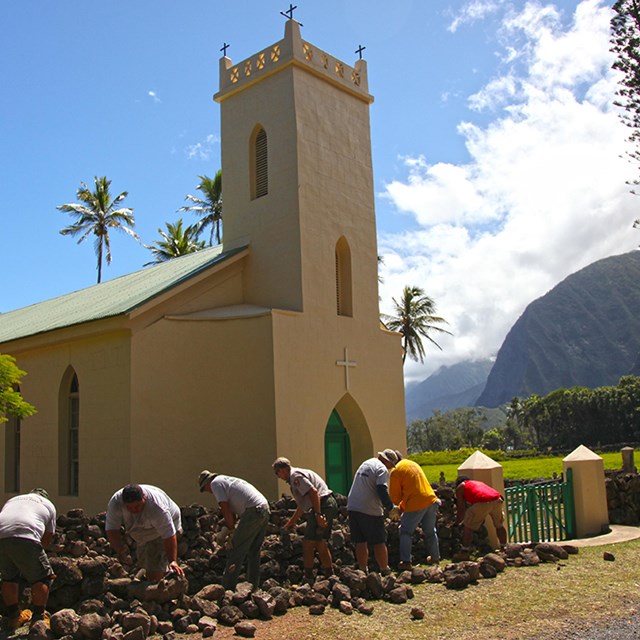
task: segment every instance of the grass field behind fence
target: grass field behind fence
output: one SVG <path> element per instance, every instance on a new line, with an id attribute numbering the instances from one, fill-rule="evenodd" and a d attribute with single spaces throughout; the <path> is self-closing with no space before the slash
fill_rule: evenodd
<path id="1" fill-rule="evenodd" d="M 555 471 L 558 475 L 563 472 L 562 456 L 554 457 L 531 457 L 498 461 L 503 467 L 505 479 L 524 479 L 543 478 L 548 479 L 552 478 Z M 458 474 L 457 469 L 467 457 L 466 453 L 464 459 L 454 463 L 434 464 L 425 464 L 421 465 L 429 481 L 435 483 L 439 481 L 440 473 L 444 471 L 446 482 L 453 482 Z M 622 460 L 620 452 L 599 453 L 604 460 L 604 469 L 620 469 L 622 465 Z"/>

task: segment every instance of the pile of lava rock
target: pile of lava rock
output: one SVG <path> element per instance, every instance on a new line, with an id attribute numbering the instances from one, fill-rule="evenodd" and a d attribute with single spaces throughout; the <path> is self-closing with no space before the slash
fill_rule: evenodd
<path id="1" fill-rule="evenodd" d="M 356 568 L 347 525 L 346 498 L 339 496 L 340 513 L 335 522 L 331 542 L 335 568 L 334 575 L 326 578 L 320 576 L 311 584 L 303 582 L 301 524 L 295 533 L 284 533 L 282 527 L 296 507 L 291 497 L 284 497 L 272 504 L 272 515 L 262 552 L 262 587 L 253 593 L 248 583 L 240 583 L 235 592 L 225 591 L 220 583 L 225 562 L 225 549 L 217 540 L 224 522 L 219 511 L 195 505 L 182 508 L 183 535 L 179 545 L 179 556 L 186 578 L 172 577 L 151 585 L 121 565 L 112 553 L 104 531 L 105 513 L 89 518 L 78 508 L 58 517 L 58 529 L 49 555 L 56 578 L 52 584 L 48 607 L 52 613 L 50 630 L 37 622 L 29 633 L 31 640 L 61 638 L 68 640 L 143 640 L 152 635 L 160 635 L 169 640 L 176 634 L 200 633 L 205 637 L 212 636 L 218 625 L 233 626 L 239 635 L 251 637 L 257 630 L 251 619 L 265 619 L 284 614 L 292 607 L 307 606 L 310 614 L 321 615 L 327 607 L 335 607 L 345 614 L 373 614 L 375 601 L 383 600 L 401 605 L 413 598 L 413 586 L 427 582 L 444 584 L 447 588 L 460 589 L 481 579 L 493 578 L 507 566 L 528 566 L 565 559 L 576 549 L 567 545 L 546 544 L 530 545 L 509 544 L 503 551 L 494 553 L 486 544 L 486 535 L 474 541 L 483 554 L 476 562 L 468 560 L 435 566 L 416 566 L 410 571 L 383 576 L 373 568 L 367 573 Z M 438 522 L 442 556 L 450 559 L 460 546 L 460 533 L 454 525 L 453 490 L 446 485 L 436 488 L 442 501 Z M 391 567 L 397 563 L 398 524 L 388 522 Z M 421 610 L 413 608 L 410 615 L 421 618 Z M 417 532 L 414 549 L 419 549 L 421 541 Z M 126 539 L 134 551 L 136 544 Z M 29 595 L 25 588 L 27 607 Z"/>

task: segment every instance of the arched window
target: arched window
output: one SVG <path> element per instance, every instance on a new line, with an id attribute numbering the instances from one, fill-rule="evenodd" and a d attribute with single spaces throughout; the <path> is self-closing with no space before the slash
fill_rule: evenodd
<path id="1" fill-rule="evenodd" d="M 352 317 L 353 313 L 352 302 L 352 285 L 351 262 L 351 255 L 348 243 L 344 237 L 341 237 L 336 245 L 335 252 L 335 267 L 336 289 L 337 315 L 343 316 Z"/>
<path id="2" fill-rule="evenodd" d="M 268 148 L 266 131 L 260 126 L 254 130 L 252 147 L 252 151 L 251 184 L 252 182 L 251 195 L 252 199 L 256 199 L 268 194 Z"/>
<path id="3" fill-rule="evenodd" d="M 21 421 L 19 417 L 9 414 L 7 423 L 5 425 L 5 492 L 10 493 L 18 493 L 20 490 L 20 447 L 21 443 L 20 439 Z M 14 389 L 19 392 L 19 386 Z"/>
<path id="4" fill-rule="evenodd" d="M 79 430 L 80 424 L 79 415 L 80 399 L 78 378 L 73 369 L 69 368 L 63 377 L 60 392 L 59 415 L 59 473 L 60 495 L 79 496 Z"/>

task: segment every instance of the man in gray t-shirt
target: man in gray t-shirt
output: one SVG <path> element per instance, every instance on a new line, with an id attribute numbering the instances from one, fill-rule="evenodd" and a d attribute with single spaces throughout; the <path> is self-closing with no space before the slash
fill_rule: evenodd
<path id="1" fill-rule="evenodd" d="M 107 538 L 123 564 L 132 564 L 128 548 L 123 539 L 121 529 L 123 525 L 128 535 L 136 542 L 136 550 L 139 564 L 144 568 L 148 580 L 159 581 L 170 571 L 182 576 L 184 572 L 177 562 L 177 538 L 181 530 L 181 516 L 179 507 L 163 490 L 151 485 L 142 485 L 130 484 L 115 493 L 108 503 L 105 526 Z"/>
<path id="2" fill-rule="evenodd" d="M 386 449 L 378 453 L 377 457 L 366 460 L 362 463 L 356 472 L 347 502 L 351 539 L 355 546 L 355 556 L 361 570 L 367 570 L 369 557 L 368 544 L 372 545 L 375 559 L 382 573 L 390 573 L 384 521 L 385 510 L 394 520 L 399 518 L 399 511 L 393 504 L 388 493 L 389 470 L 393 468 L 400 458 L 393 449 Z"/>
<path id="3" fill-rule="evenodd" d="M 44 549 L 52 541 L 56 525 L 56 510 L 46 491 L 38 488 L 27 494 L 15 496 L 7 501 L 0 512 L 0 571 L 2 582 L 0 591 L 7 610 L 7 616 L 3 622 L 6 630 L 12 633 L 30 619 L 34 623 L 38 620 L 43 620 L 48 624 L 48 614 L 45 610 L 48 599 L 50 583 L 53 577 L 53 572 Z M 32 611 L 19 609 L 19 580 L 21 576 L 31 585 Z"/>
<path id="4" fill-rule="evenodd" d="M 212 493 L 217 500 L 231 537 L 227 544 L 227 558 L 223 578 L 223 587 L 234 590 L 237 584 L 241 568 L 246 559 L 247 565 L 246 578 L 256 589 L 259 585 L 260 569 L 260 549 L 266 533 L 270 512 L 267 499 L 252 485 L 243 479 L 214 473 L 204 469 L 200 474 L 198 480 L 200 491 Z"/>
<path id="5" fill-rule="evenodd" d="M 332 492 L 324 481 L 314 470 L 292 467 L 290 461 L 284 457 L 279 457 L 273 462 L 272 467 L 277 477 L 289 483 L 292 495 L 296 502 L 298 508 L 284 526 L 288 530 L 292 530 L 302 515 L 306 512 L 307 520 L 303 542 L 303 564 L 306 579 L 311 580 L 313 576 L 314 555 L 317 550 L 323 572 L 327 577 L 333 573 L 332 558 L 328 543 L 331 533 L 333 520 L 338 510 L 337 504 Z"/>

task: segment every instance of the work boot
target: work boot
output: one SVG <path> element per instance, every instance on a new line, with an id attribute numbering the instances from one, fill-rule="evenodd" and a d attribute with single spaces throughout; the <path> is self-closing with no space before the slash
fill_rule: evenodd
<path id="1" fill-rule="evenodd" d="M 16 616 L 5 618 L 3 622 L 3 626 L 7 632 L 14 633 L 18 629 L 27 623 L 31 619 L 32 615 L 32 611 L 28 609 L 24 609 Z"/>
<path id="2" fill-rule="evenodd" d="M 398 572 L 409 571 L 410 571 L 414 568 L 410 562 L 400 561 L 398 565 Z"/>
<path id="3" fill-rule="evenodd" d="M 321 570 L 321 575 L 326 578 L 329 578 L 330 576 L 335 574 L 333 567 L 333 566 L 329 567 L 322 567 Z"/>
<path id="4" fill-rule="evenodd" d="M 43 622 L 46 628 L 50 629 L 51 625 L 50 624 L 50 614 L 45 611 L 40 615 L 32 617 L 30 622 L 29 629 L 33 628 L 35 624 L 39 622 Z"/>

